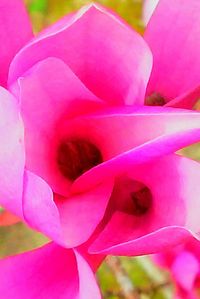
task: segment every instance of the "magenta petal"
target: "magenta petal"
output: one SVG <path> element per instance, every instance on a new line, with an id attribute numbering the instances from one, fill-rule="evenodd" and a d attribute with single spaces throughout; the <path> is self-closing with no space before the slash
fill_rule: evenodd
<path id="1" fill-rule="evenodd" d="M 198 141 L 200 137 L 200 133 L 199 129 L 195 130 L 191 130 L 187 132 L 177 134 L 173 134 L 166 136 L 158 138 L 154 140 L 129 151 L 101 164 L 97 166 L 85 173 L 75 181 L 71 189 L 77 192 L 82 192 L 88 189 L 88 186 L 92 187 L 109 178 L 122 174 L 126 171 L 130 170 L 134 165 L 139 165 L 143 163 L 151 161 L 165 155 L 175 152 L 180 149 Z"/>
<path id="2" fill-rule="evenodd" d="M 195 281 L 200 269 L 199 264 L 199 262 L 192 253 L 186 250 L 183 250 L 182 252 L 178 254 L 174 261 L 172 265 L 171 270 L 176 282 L 185 290 L 189 292 L 193 289 Z"/>
<path id="3" fill-rule="evenodd" d="M 145 35 L 145 39 L 149 45 L 152 51 L 154 59 L 153 69 L 148 87 L 148 95 L 156 91 L 169 100 L 174 98 L 193 89 L 199 85 L 200 81 L 200 74 L 199 70 L 200 66 L 200 57 L 199 53 L 200 49 L 199 31 L 200 21 L 200 2 L 195 0 L 190 1 L 186 0 L 160 0 L 158 5 L 147 27 Z"/>
<path id="4" fill-rule="evenodd" d="M 68 250 L 51 243 L 39 249 L 16 256 L 5 259 L 0 261 L 0 278 L 1 282 L 0 287 L 0 293 L 7 299 L 48 299 L 56 299 L 54 298 L 64 299 L 68 298 L 73 299 L 99 299 L 101 298 L 97 284 L 94 275 L 87 262 L 77 250 Z"/>
<path id="5" fill-rule="evenodd" d="M 80 255 L 78 251 L 74 250 L 76 257 L 77 261 L 77 265 L 79 277 L 79 295 L 78 299 L 100 299 L 102 298 L 94 276 L 93 272 L 89 269 L 88 264 L 93 264 L 90 266 L 94 269 L 97 268 L 95 264 L 99 264 L 99 259 L 98 255 L 94 256 L 94 255 L 90 257 L 88 254 L 89 259 L 88 263 L 84 259 L 82 255 Z M 100 260 L 102 260 L 102 257 L 100 257 Z"/>
<path id="6" fill-rule="evenodd" d="M 168 102 L 165 106 L 166 107 L 182 108 L 187 109 L 192 109 L 199 98 L 200 92 L 200 86 L 197 87 L 190 91 L 183 94 L 182 94 L 174 99 Z"/>
<path id="7" fill-rule="evenodd" d="M 25 219 L 31 227 L 43 233 L 52 239 L 56 242 L 60 244 L 64 244 L 64 241 L 62 237 L 61 223 L 60 222 L 59 213 L 53 199 L 53 194 L 49 186 L 39 177 L 28 171 L 26 171 L 24 177 L 24 186 L 23 207 L 24 215 Z"/>
<path id="8" fill-rule="evenodd" d="M 144 236 L 137 239 L 111 246 L 103 246 L 108 242 L 110 238 L 110 230 L 106 231 L 101 237 L 96 240 L 94 244 L 90 246 L 89 252 L 97 254 L 97 253 L 102 254 L 108 254 L 129 256 L 133 256 L 151 254 L 161 252 L 164 248 L 164 250 L 169 249 L 175 245 L 183 243 L 191 237 L 191 232 L 190 232 L 182 227 L 169 226 L 152 233 Z"/>
<path id="9" fill-rule="evenodd" d="M 15 98 L 4 89 L 0 86 L 0 134 L 1 138 L 0 155 L 0 204 L 10 211 L 19 216 L 23 217 L 22 208 L 23 175 L 24 173 L 24 144 L 23 140 L 24 138 L 23 125 L 21 119 L 19 115 L 19 109 L 18 104 Z"/>
<path id="10" fill-rule="evenodd" d="M 141 107 L 130 110 L 125 108 L 120 108 L 120 110 L 102 113 L 98 115 L 82 117 L 71 124 L 66 123 L 66 133 L 70 126 L 77 131 L 80 136 L 82 134 L 90 140 L 94 140 L 102 152 L 105 158 L 105 162 L 98 165 L 85 173 L 75 181 L 72 187 L 76 192 L 80 192 L 84 190 L 88 190 L 88 186 L 94 186 L 98 184 L 102 181 L 112 176 L 115 176 L 128 170 L 134 165 L 138 165 L 164 155 L 172 153 L 188 145 L 200 140 L 200 114 L 197 112 L 189 112 L 186 110 L 176 110 L 171 108 L 149 107 Z"/>
<path id="11" fill-rule="evenodd" d="M 150 189 L 153 197 L 153 202 L 151 211 L 147 215 L 136 219 L 133 215 L 116 211 L 108 222 L 103 230 L 94 242 L 91 248 L 92 252 L 109 253 L 124 255 L 146 254 L 168 249 L 172 246 L 178 244 L 189 236 L 191 233 L 198 236 L 200 224 L 199 215 L 200 203 L 197 194 L 200 194 L 200 187 L 198 183 L 200 179 L 200 164 L 191 160 L 181 157 L 175 155 L 171 155 L 137 167 L 132 167 L 128 174 L 133 179 L 142 183 Z"/>
<path id="12" fill-rule="evenodd" d="M 50 135 L 55 127 L 56 123 L 62 119 L 62 118 L 73 117 L 81 114 L 88 113 L 100 107 L 101 107 L 102 101 L 92 94 L 92 92 L 86 88 L 80 80 L 64 62 L 58 58 L 50 57 L 38 63 L 18 80 L 19 90 L 15 89 L 16 97 L 20 97 L 21 105 L 22 115 L 27 127 L 37 127 L 44 134 Z"/>
<path id="13" fill-rule="evenodd" d="M 0 0 L 0 70 L 1 68 L 0 77 L 0 85 L 6 86 L 7 82 L 7 78 L 9 66 L 12 59 L 22 46 L 32 38 L 32 32 L 30 23 L 22 0 L 14 0 L 10 1 L 6 0 Z"/>
<path id="14" fill-rule="evenodd" d="M 111 195 L 114 182 L 110 181 L 95 188 L 85 193 L 75 195 L 65 199 L 61 199 L 56 202 L 60 215 L 61 222 L 66 245 L 68 247 L 74 247 L 87 241 L 92 234 L 103 217 L 108 203 Z"/>
<path id="15" fill-rule="evenodd" d="M 64 195 L 68 192 L 66 181 L 57 169 L 57 163 L 55 166 L 55 156 L 52 157 L 52 152 L 57 141 L 57 126 L 63 119 L 97 110 L 105 104 L 101 101 L 88 90 L 79 79 L 64 62 L 56 58 L 49 58 L 37 64 L 24 75 L 12 88 L 17 97 L 20 97 L 21 107 L 21 112 L 25 126 L 26 152 L 26 167 L 31 171 L 42 177 L 46 181 L 50 184 L 54 192 Z"/>
<path id="16" fill-rule="evenodd" d="M 109 102 L 116 104 L 127 103 L 125 104 L 142 103 L 150 73 L 152 64 L 152 55 L 147 45 L 141 37 L 118 18 L 101 7 L 95 4 L 94 4 L 85 7 L 70 18 L 65 18 L 56 26 L 46 31 L 22 49 L 15 58 L 11 66 L 9 82 L 12 83 L 19 77 L 36 63 L 48 57 L 57 57 L 64 61 L 90 90 L 100 98 Z"/>

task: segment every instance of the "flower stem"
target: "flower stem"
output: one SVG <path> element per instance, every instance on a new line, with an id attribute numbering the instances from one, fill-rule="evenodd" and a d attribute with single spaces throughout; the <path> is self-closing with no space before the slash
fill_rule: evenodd
<path id="1" fill-rule="evenodd" d="M 122 295 L 123 295 L 125 299 L 138 299 L 140 298 L 136 288 L 134 287 L 133 283 L 129 277 L 128 274 L 124 268 L 119 257 L 113 256 L 108 256 L 106 259 L 106 263 L 113 273 L 121 289 Z"/>
<path id="2" fill-rule="evenodd" d="M 167 276 L 166 273 L 159 269 L 153 262 L 150 257 L 146 256 L 142 256 L 140 257 L 136 257 L 137 264 L 144 270 L 146 274 L 150 279 L 152 283 L 153 283 L 155 287 L 158 286 L 161 294 L 162 294 L 162 298 L 167 299 L 171 299 L 172 297 L 172 291 L 169 287 L 169 281 Z"/>

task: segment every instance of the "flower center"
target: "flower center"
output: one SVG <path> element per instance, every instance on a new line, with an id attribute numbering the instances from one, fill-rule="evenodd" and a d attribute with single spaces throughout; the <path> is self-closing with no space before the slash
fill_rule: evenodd
<path id="1" fill-rule="evenodd" d="M 146 105 L 151 106 L 162 106 L 166 104 L 166 100 L 163 96 L 158 93 L 154 92 L 154 93 L 147 97 L 145 101 Z"/>
<path id="2" fill-rule="evenodd" d="M 143 188 L 138 191 L 134 192 L 131 192 L 132 207 L 132 211 L 133 215 L 137 216 L 141 216 L 147 213 L 150 209 L 152 205 L 152 196 L 151 192 L 148 188 L 144 186 Z"/>
<path id="3" fill-rule="evenodd" d="M 101 153 L 99 149 L 95 145 L 88 141 L 83 139 L 74 139 L 68 140 L 66 139 L 61 142 L 58 148 L 57 155 L 57 162 L 59 169 L 63 176 L 70 180 L 74 180 L 88 170 L 95 166 L 99 164 L 103 161 Z"/>
<path id="4" fill-rule="evenodd" d="M 114 188 L 112 194 L 112 198 L 110 210 L 114 209 L 120 211 L 124 212 L 130 215 L 136 216 L 138 217 L 143 216 L 149 213 L 153 206 L 153 196 L 150 189 L 144 184 L 141 182 L 133 179 L 124 175 L 125 176 L 117 177 L 115 183 Z"/>

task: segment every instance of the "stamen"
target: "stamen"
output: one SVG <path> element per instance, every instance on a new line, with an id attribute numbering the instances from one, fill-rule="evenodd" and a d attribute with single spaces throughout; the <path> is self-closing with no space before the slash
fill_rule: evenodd
<path id="1" fill-rule="evenodd" d="M 149 106 L 164 106 L 166 104 L 166 100 L 163 96 L 158 93 L 154 92 L 154 93 L 147 97 L 145 101 L 145 104 Z"/>
<path id="2" fill-rule="evenodd" d="M 132 213 L 136 216 L 140 216 L 145 214 L 148 212 L 152 205 L 152 196 L 151 192 L 148 187 L 143 187 L 143 188 L 136 192 L 132 192 L 131 195 L 131 196 L 133 207 Z"/>
<path id="3" fill-rule="evenodd" d="M 69 140 L 63 140 L 60 144 L 58 148 L 57 155 L 57 161 L 59 169 L 63 176 L 70 180 L 74 180 L 88 170 L 97 165 L 103 162 L 102 156 L 100 151 L 95 145 L 88 141 L 83 139 L 73 139 Z"/>

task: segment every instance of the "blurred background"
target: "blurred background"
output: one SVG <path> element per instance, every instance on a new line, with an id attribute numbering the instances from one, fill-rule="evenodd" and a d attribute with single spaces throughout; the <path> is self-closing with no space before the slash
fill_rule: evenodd
<path id="1" fill-rule="evenodd" d="M 34 26 L 35 32 L 39 31 L 43 28 L 54 22 L 59 18 L 70 12 L 78 9 L 83 5 L 93 2 L 90 0 L 24 0 L 26 4 L 29 9 L 30 13 Z M 126 19 L 128 23 L 134 26 L 137 30 L 142 31 L 141 12 L 141 4 L 142 0 L 98 0 L 94 2 L 100 3 L 115 10 L 119 14 L 125 19 Z"/>
<path id="2" fill-rule="evenodd" d="M 97 274 L 97 278 L 100 284 L 104 299 L 129 299 L 144 298 L 160 299 L 173 298 L 174 287 L 170 279 L 169 273 L 163 271 L 156 267 L 149 257 L 144 257 L 128 258 L 124 257 L 120 258 L 110 257 L 103 264 L 100 268 Z M 31 17 L 35 34 L 43 28 L 54 22 L 64 15 L 79 8 L 83 5 L 92 2 L 85 0 L 24 0 Z M 48 241 L 45 237 L 29 229 L 23 223 L 19 222 L 17 224 L 6 226 L 0 226 L 0 238 L 1 242 L 0 251 L 0 257 L 4 257 L 13 254 L 19 253 L 40 246 Z M 142 12 L 142 0 L 103 0 L 96 1 L 113 9 L 117 12 L 132 26 L 138 31 L 142 33 L 144 29 L 141 18 Z M 196 145 L 184 151 L 187 156 L 192 156 L 196 159 L 199 159 L 200 153 Z M 130 290 L 132 290 L 135 295 L 130 295 Z M 3 215 L 3 210 L 0 210 L 0 214 Z M 14 223 L 16 219 L 10 221 Z M 10 222 L 9 218 L 7 221 Z"/>

